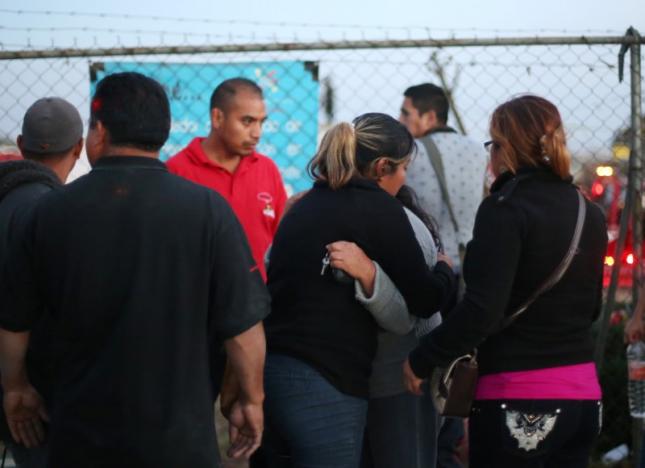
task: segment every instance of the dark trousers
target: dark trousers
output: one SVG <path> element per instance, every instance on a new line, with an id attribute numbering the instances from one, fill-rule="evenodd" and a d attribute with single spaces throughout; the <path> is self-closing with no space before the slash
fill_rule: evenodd
<path id="1" fill-rule="evenodd" d="M 34 448 L 26 448 L 24 445 L 14 442 L 12 438 L 4 441 L 6 447 L 11 454 L 17 468 L 45 468 L 46 464 L 47 454 L 46 446 L 42 446 Z"/>
<path id="2" fill-rule="evenodd" d="M 439 418 L 430 396 L 426 395 L 419 397 L 406 392 L 393 396 L 369 399 L 366 434 L 361 468 L 420 468 L 435 467 Z"/>
<path id="3" fill-rule="evenodd" d="M 496 401 L 475 401 L 469 421 L 470 468 L 513 468 L 517 467 L 530 468 L 584 468 L 588 466 L 591 449 L 600 428 L 601 405 L 599 401 L 591 400 L 512 400 Z"/>

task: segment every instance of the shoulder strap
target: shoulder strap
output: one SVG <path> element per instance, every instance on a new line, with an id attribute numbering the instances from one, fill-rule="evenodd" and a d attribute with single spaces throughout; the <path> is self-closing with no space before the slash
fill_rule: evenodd
<path id="1" fill-rule="evenodd" d="M 420 139 L 425 148 L 432 166 L 436 174 L 442 195 L 448 209 L 451 220 L 456 233 L 459 235 L 459 227 L 455 216 L 447 187 L 441 153 L 430 135 L 427 135 Z"/>
<path id="2" fill-rule="evenodd" d="M 570 265 L 577 250 L 583 229 L 586 215 L 586 204 L 583 195 L 577 190 L 579 205 L 577 221 L 572 239 L 568 250 L 566 254 L 559 265 L 545 282 L 511 315 L 505 318 L 502 323 L 502 328 L 506 327 L 516 320 L 540 295 L 551 289 L 554 285 L 558 283 Z"/>

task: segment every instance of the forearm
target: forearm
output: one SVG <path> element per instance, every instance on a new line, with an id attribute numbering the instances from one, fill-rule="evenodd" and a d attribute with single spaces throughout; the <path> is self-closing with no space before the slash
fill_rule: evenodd
<path id="1" fill-rule="evenodd" d="M 355 278 L 359 283 L 365 295 L 369 297 L 373 295 L 375 287 L 376 268 L 373 261 L 366 265 L 366 268 L 359 273 Z"/>
<path id="2" fill-rule="evenodd" d="M 0 328 L 0 372 L 2 385 L 5 390 L 15 387 L 27 384 L 28 380 L 25 362 L 25 358 L 29 342 L 30 332 L 13 332 Z"/>
<path id="3" fill-rule="evenodd" d="M 410 365 L 416 376 L 424 378 L 429 376 L 433 368 L 438 366 L 442 367 L 457 357 L 469 353 L 483 341 L 489 334 L 493 324 L 501 320 L 501 315 L 496 314 L 494 309 L 487 309 L 465 298 L 442 324 L 420 340 L 419 346 L 411 352 L 409 359 Z"/>
<path id="4" fill-rule="evenodd" d="M 266 354 L 266 344 L 264 331 L 262 323 L 260 322 L 255 325 L 244 332 L 225 341 L 225 346 L 228 358 L 228 364 L 237 378 L 240 389 L 240 400 L 255 403 L 260 403 L 264 400 L 263 377 L 264 366 Z"/>
<path id="5" fill-rule="evenodd" d="M 379 326 L 388 331 L 402 335 L 407 334 L 413 327 L 415 323 L 415 319 L 411 317 L 408 311 L 407 306 L 402 296 L 390 278 L 376 262 L 374 262 L 376 273 L 373 281 L 374 285 L 374 289 L 371 295 L 366 294 L 360 282 L 356 279 L 355 292 L 355 297 L 371 314 Z"/>

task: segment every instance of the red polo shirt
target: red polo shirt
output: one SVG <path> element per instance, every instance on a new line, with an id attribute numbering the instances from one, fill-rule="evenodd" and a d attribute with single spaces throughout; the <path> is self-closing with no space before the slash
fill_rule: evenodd
<path id="1" fill-rule="evenodd" d="M 256 152 L 242 158 L 233 174 L 209 159 L 200 145 L 205 138 L 194 138 L 188 146 L 167 161 L 167 166 L 170 172 L 212 189 L 216 191 L 226 199 L 239 219 L 246 234 L 254 258 L 266 282 L 266 274 L 264 263 L 264 254 L 272 241 L 281 217 L 287 197 L 279 171 L 275 163 L 267 157 Z"/>

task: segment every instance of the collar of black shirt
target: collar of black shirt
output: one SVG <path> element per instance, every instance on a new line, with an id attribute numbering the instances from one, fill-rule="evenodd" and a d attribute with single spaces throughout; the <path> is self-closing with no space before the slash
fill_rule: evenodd
<path id="1" fill-rule="evenodd" d="M 100 158 L 94 166 L 93 170 L 100 169 L 108 169 L 106 168 L 114 169 L 125 168 L 129 169 L 134 168 L 151 169 L 166 170 L 165 164 L 159 160 L 154 158 L 138 156 L 117 156 L 105 156 Z"/>

